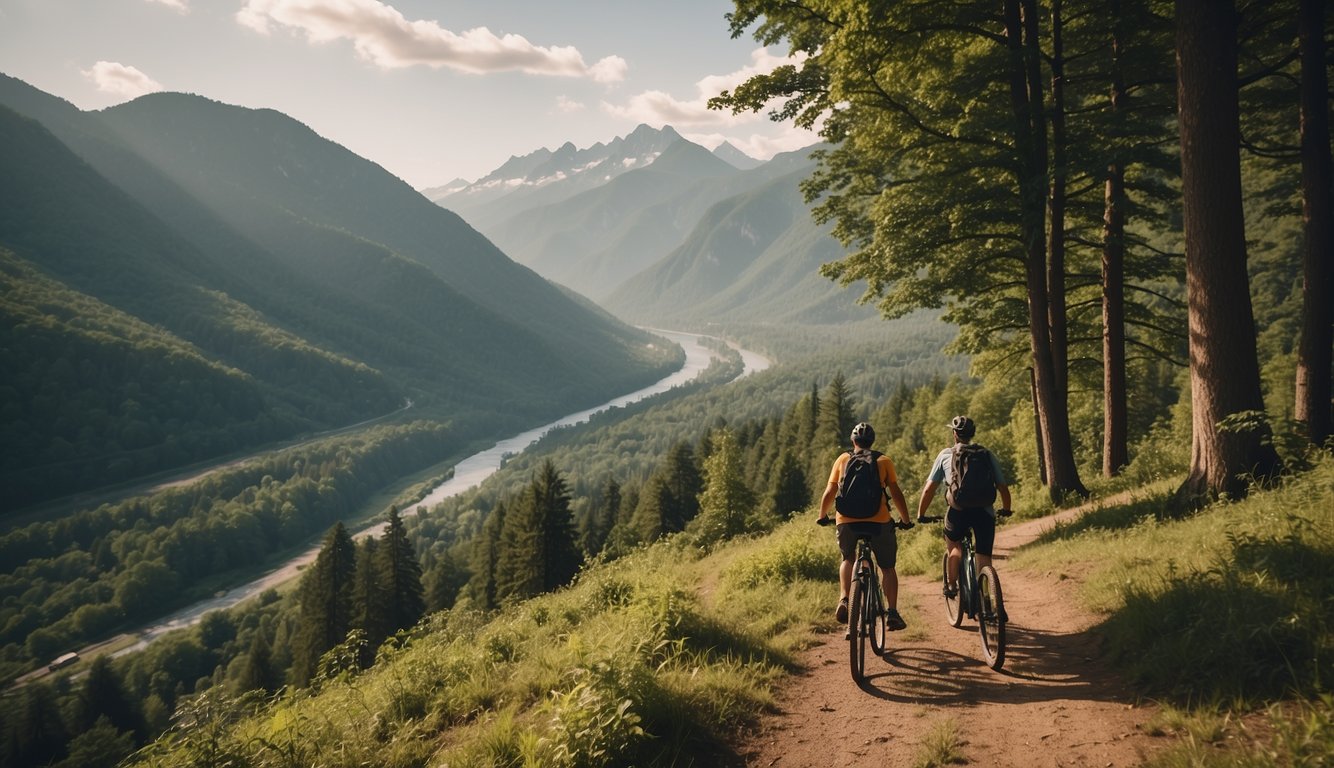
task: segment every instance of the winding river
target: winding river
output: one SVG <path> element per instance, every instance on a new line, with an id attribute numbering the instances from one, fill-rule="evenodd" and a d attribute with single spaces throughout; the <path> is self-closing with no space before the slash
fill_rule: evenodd
<path id="1" fill-rule="evenodd" d="M 701 343 L 705 336 L 674 331 L 650 329 L 654 333 L 681 345 L 687 356 L 683 367 L 652 385 L 612 400 L 597 407 L 569 415 L 546 425 L 523 432 L 462 460 L 455 466 L 453 475 L 412 507 L 428 509 L 446 499 L 464 492 L 480 484 L 499 469 L 505 457 L 521 452 L 553 429 L 575 425 L 606 409 L 623 406 L 663 392 L 694 379 L 706 369 L 715 355 Z M 142 649 L 163 634 L 195 624 L 208 612 L 231 607 L 268 589 L 276 587 L 295 577 L 301 569 L 315 559 L 320 548 L 318 544 L 256 580 L 180 610 L 137 632 L 139 642 L 115 652 L 117 656 Z M 728 342 L 742 356 L 743 368 L 738 378 L 767 368 L 771 363 L 767 358 Z M 381 534 L 386 524 L 378 523 L 356 532 L 357 538 Z"/>

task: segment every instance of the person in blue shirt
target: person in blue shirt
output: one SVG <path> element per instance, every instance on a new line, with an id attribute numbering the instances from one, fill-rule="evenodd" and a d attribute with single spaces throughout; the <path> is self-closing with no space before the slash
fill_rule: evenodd
<path id="1" fill-rule="evenodd" d="M 959 509 L 950 504 L 945 516 L 944 527 L 945 542 L 947 547 L 949 580 L 944 586 L 944 593 L 948 598 L 956 595 L 961 552 L 960 543 L 971 529 L 974 533 L 976 561 L 979 569 L 992 563 L 997 513 L 991 504 Z M 977 428 L 972 419 L 961 415 L 952 419 L 949 426 L 954 438 L 954 444 L 942 450 L 936 458 L 921 493 L 917 515 L 919 519 L 924 516 L 938 488 L 942 483 L 950 488 L 954 473 L 953 457 L 958 448 L 971 443 Z M 1002 502 L 1002 517 L 1010 514 L 1011 498 L 1004 474 L 994 454 L 988 451 L 991 463 L 992 480 Z"/>

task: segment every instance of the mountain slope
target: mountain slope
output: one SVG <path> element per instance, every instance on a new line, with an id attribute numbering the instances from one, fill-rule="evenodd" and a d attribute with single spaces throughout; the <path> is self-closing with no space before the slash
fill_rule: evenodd
<path id="1" fill-rule="evenodd" d="M 157 328 L 207 365 L 180 367 L 177 387 L 205 391 L 218 369 L 260 410 L 208 411 L 210 426 L 228 439 L 187 438 L 197 452 L 166 451 L 160 439 L 151 461 L 100 474 L 97 482 L 120 480 L 310 429 L 324 429 L 389 413 L 410 398 L 434 417 L 449 419 L 462 437 L 525 426 L 650 382 L 672 365 L 675 355 L 650 347 L 649 337 L 518 266 L 455 216 L 427 202 L 397 179 L 277 113 L 259 113 L 172 94 L 116 116 L 84 112 L 11 78 L 0 78 L 0 102 L 31 111 L 41 124 L 0 106 L 0 247 L 9 252 L 8 278 L 15 291 L 64 299 L 7 308 L 7 321 L 42 330 L 55 341 L 23 347 L 24 377 L 52 368 L 66 349 L 87 349 L 74 332 L 86 320 L 52 315 L 54 305 L 98 307 Z M 106 453 L 98 394 L 65 399 L 63 418 L 91 426 L 77 444 L 60 447 L 72 475 L 23 498 L 76 491 L 93 481 L 74 466 Z M 65 437 L 31 424 L 25 454 L 6 454 L 0 476 L 20 478 Z M 0 392 L 0 409 L 22 411 L 31 393 L 10 387 Z M 177 416 L 151 406 L 144 410 L 144 423 L 181 425 Z M 108 342 L 117 334 L 98 332 L 91 338 Z"/>
<path id="2" fill-rule="evenodd" d="M 861 291 L 856 287 L 844 288 L 818 274 L 820 265 L 841 257 L 845 250 L 813 221 L 797 185 L 809 172 L 803 168 L 712 206 L 682 246 L 623 285 L 604 302 L 613 313 L 640 323 L 751 322 L 836 323 L 874 317 L 874 308 L 855 305 Z"/>

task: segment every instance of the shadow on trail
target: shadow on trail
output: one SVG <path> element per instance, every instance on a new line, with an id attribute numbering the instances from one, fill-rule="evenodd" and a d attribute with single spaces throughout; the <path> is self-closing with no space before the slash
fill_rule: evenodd
<path id="1" fill-rule="evenodd" d="M 893 702 L 936 705 L 998 703 L 1029 703 L 1070 699 L 1093 701 L 1120 701 L 1124 692 L 1116 685 L 1111 685 L 1105 668 L 1084 652 L 1097 646 L 1097 638 L 1086 631 L 1066 634 L 1056 633 L 1010 624 L 1007 628 L 1006 662 L 1001 671 L 994 671 L 983 662 L 975 626 L 966 623 L 958 632 L 972 635 L 967 640 L 978 644 L 977 650 L 971 654 L 919 644 L 890 649 L 884 659 L 867 661 L 867 675 L 860 688 L 874 697 Z"/>

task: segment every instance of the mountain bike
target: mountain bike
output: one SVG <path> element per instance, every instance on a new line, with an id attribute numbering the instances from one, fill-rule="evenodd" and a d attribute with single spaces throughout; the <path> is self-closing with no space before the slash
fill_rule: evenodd
<path id="1" fill-rule="evenodd" d="M 947 618 L 953 628 L 961 626 L 964 616 L 977 621 L 984 660 L 991 669 L 1001 670 L 1005 656 L 1007 615 L 1005 611 L 1001 586 L 997 571 L 989 565 L 980 568 L 976 565 L 972 531 L 960 542 L 961 552 L 957 590 L 953 597 L 943 592 Z M 942 587 L 949 584 L 948 548 L 942 556 Z M 918 517 L 920 523 L 942 522 L 943 517 Z M 996 513 L 999 518 L 1013 514 L 1008 510 L 1001 510 Z"/>
<path id="2" fill-rule="evenodd" d="M 857 555 L 854 563 L 849 598 L 848 627 L 846 637 L 849 643 L 849 655 L 851 674 L 854 681 L 860 683 L 865 679 L 866 652 L 868 644 L 875 655 L 883 656 L 886 651 L 887 629 L 885 608 L 879 568 L 872 555 L 869 535 L 859 535 L 857 539 Z M 893 522 L 896 527 L 902 529 L 912 528 L 912 524 Z"/>

